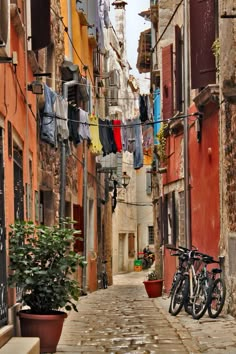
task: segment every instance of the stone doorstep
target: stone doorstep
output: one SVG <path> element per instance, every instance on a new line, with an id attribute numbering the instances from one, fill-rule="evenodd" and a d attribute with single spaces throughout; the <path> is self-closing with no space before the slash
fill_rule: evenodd
<path id="1" fill-rule="evenodd" d="M 39 338 L 29 337 L 13 337 L 0 349 L 0 353 L 3 354 L 40 354 L 40 342 Z"/>
<path id="2" fill-rule="evenodd" d="M 12 336 L 13 338 L 13 329 L 14 331 L 13 325 L 7 325 L 1 328 L 0 329 L 0 348 L 4 346 L 10 339 Z"/>

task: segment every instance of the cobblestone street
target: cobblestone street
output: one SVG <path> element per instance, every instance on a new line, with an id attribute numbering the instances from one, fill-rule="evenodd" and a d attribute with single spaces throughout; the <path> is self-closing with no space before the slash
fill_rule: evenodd
<path id="1" fill-rule="evenodd" d="M 162 354 L 171 353 L 236 353 L 236 321 L 230 316 L 220 317 L 216 320 L 210 320 L 206 314 L 201 321 L 195 321 L 183 312 L 176 317 L 169 315 L 168 310 L 169 299 L 162 298 L 148 299 L 142 282 L 145 278 L 145 271 L 118 275 L 114 276 L 114 285 L 105 290 L 100 290 L 80 299 L 78 307 L 79 313 L 71 312 L 65 322 L 62 335 L 57 348 L 57 354 L 65 353 L 69 354 L 78 353 L 134 353 L 139 354 L 158 353 Z"/>

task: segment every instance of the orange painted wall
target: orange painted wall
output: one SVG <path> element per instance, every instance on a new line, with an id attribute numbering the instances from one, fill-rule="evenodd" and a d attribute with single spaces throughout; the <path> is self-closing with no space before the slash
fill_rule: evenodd
<path id="1" fill-rule="evenodd" d="M 12 25 L 10 36 L 10 57 L 14 50 L 17 54 L 18 62 L 15 66 L 11 63 L 0 64 L 0 125 L 3 129 L 3 148 L 4 170 L 4 187 L 5 205 L 1 207 L 5 210 L 6 242 L 6 247 L 8 250 L 8 241 L 9 225 L 14 222 L 14 166 L 13 157 L 9 154 L 8 147 L 8 122 L 12 123 L 12 148 L 16 144 L 23 151 L 23 185 L 30 182 L 29 169 L 29 157 L 32 161 L 32 208 L 31 215 L 35 215 L 34 191 L 38 190 L 37 175 L 37 130 L 36 107 L 36 96 L 27 90 L 27 84 L 33 81 L 33 76 L 32 71 L 25 54 L 24 41 L 24 36 L 19 37 Z M 9 307 L 15 303 L 14 292 L 10 290 L 9 295 Z M 26 218 L 26 193 L 24 193 L 24 218 Z M 30 107 L 26 105 L 26 100 Z"/>
<path id="2" fill-rule="evenodd" d="M 88 27 L 81 25 L 79 16 L 76 10 L 76 1 L 71 2 L 72 26 L 72 36 L 73 46 L 76 50 L 73 49 L 73 58 L 69 58 L 70 52 L 70 41 L 66 32 L 64 36 L 65 42 L 65 54 L 68 59 L 73 61 L 73 63 L 78 65 L 81 75 L 87 77 L 93 88 L 94 84 L 93 69 L 93 49 L 89 46 L 88 31 Z M 92 187 L 94 190 L 94 250 L 97 253 L 98 246 L 97 241 L 97 199 L 96 171 L 96 164 L 95 157 L 88 149 L 88 159 L 87 163 L 88 169 L 88 187 Z M 88 253 L 88 263 L 87 268 L 88 287 L 91 292 L 97 289 L 97 262 L 95 258 Z M 83 206 L 83 167 L 81 163 L 83 160 L 83 143 L 80 143 L 77 149 L 78 165 L 78 203 Z M 68 26 L 68 10 L 66 0 L 61 0 L 63 20 L 66 26 Z M 88 70 L 84 70 L 84 66 L 88 67 Z"/>

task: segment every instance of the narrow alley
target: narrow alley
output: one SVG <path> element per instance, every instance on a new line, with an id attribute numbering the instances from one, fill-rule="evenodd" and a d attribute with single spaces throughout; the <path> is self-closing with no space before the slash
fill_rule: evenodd
<path id="1" fill-rule="evenodd" d="M 147 297 L 142 281 L 145 280 L 147 270 L 140 272 L 133 272 L 114 276 L 114 285 L 106 289 L 91 293 L 79 300 L 78 313 L 74 312 L 69 314 L 69 316 L 65 321 L 61 338 L 57 348 L 57 354 L 65 353 L 69 354 L 78 353 L 134 353 L 138 354 L 157 353 L 163 354 L 172 353 L 236 353 L 236 321 L 230 316 L 221 316 L 216 320 L 210 320 L 206 314 L 200 321 L 195 321 L 182 311 L 178 317 L 172 317 L 168 312 L 169 299 L 163 298 L 151 299 Z"/>

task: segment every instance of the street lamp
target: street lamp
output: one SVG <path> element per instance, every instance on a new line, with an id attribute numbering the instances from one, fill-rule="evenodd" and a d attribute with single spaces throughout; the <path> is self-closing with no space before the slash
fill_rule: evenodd
<path id="1" fill-rule="evenodd" d="M 122 184 L 125 189 L 126 189 L 126 188 L 128 185 L 130 181 L 130 176 L 126 174 L 128 173 L 124 172 L 123 171 L 122 180 Z"/>

